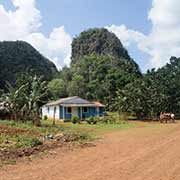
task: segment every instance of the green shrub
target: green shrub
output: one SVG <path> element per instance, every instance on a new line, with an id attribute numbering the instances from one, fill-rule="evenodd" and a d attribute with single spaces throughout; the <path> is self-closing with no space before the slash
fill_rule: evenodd
<path id="1" fill-rule="evenodd" d="M 95 118 L 94 116 L 94 124 L 101 123 L 101 122 L 103 118 L 103 117 L 96 116 Z"/>
<path id="2" fill-rule="evenodd" d="M 99 118 L 99 122 L 101 123 L 110 124 L 120 124 L 116 121 L 118 121 L 117 118 L 116 118 L 113 116 L 104 116 L 106 117 Z"/>
<path id="3" fill-rule="evenodd" d="M 79 117 L 77 116 L 73 116 L 71 120 L 73 124 L 79 123 L 80 121 Z"/>
<path id="4" fill-rule="evenodd" d="M 35 147 L 43 144 L 38 138 L 32 138 L 31 143 L 31 147 Z"/>
<path id="5" fill-rule="evenodd" d="M 43 120 L 48 120 L 48 116 L 46 115 L 44 115 L 43 118 Z"/>
<path id="6" fill-rule="evenodd" d="M 85 121 L 89 124 L 91 124 L 92 118 L 93 117 L 88 117 L 90 118 L 86 118 Z"/>
<path id="7" fill-rule="evenodd" d="M 97 122 L 97 121 L 96 117 L 90 116 L 92 117 L 86 118 L 86 122 L 89 124 L 96 124 Z"/>
<path id="8" fill-rule="evenodd" d="M 43 144 L 42 143 L 38 138 L 33 137 L 31 138 L 32 137 L 21 136 L 16 139 L 17 143 L 16 146 L 17 148 L 24 147 L 35 147 Z"/>

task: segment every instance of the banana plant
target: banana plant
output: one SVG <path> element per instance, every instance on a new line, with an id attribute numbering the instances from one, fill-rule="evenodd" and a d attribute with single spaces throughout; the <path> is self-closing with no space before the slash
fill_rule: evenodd
<path id="1" fill-rule="evenodd" d="M 24 101 L 25 94 L 24 91 L 25 87 L 26 89 L 27 84 L 24 84 L 17 88 L 18 87 L 13 87 L 8 81 L 6 87 L 7 87 L 8 93 L 4 94 L 2 97 L 3 101 L 6 102 L 7 106 L 7 109 L 8 107 L 10 114 L 11 112 L 11 118 L 15 120 L 18 120 L 18 115 L 20 115 L 21 109 L 23 105 Z"/>
<path id="2" fill-rule="evenodd" d="M 40 125 L 40 108 L 43 103 L 43 98 L 47 96 L 47 89 L 46 82 L 44 81 L 42 81 L 42 77 L 33 76 L 31 82 L 31 88 L 29 92 L 30 93 L 26 95 L 26 102 L 27 102 L 26 106 L 28 115 L 30 116 L 34 124 L 38 126 Z"/>

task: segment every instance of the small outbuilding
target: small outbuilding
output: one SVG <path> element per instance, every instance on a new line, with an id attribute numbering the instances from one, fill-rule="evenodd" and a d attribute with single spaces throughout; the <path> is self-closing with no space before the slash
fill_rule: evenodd
<path id="1" fill-rule="evenodd" d="M 87 100 L 81 98 L 77 96 L 72 97 L 64 98 L 63 98 L 56 101 L 50 102 L 43 106 L 42 109 L 42 117 L 46 116 L 50 119 L 54 119 L 70 120 L 74 116 L 79 117 L 79 119 L 83 119 L 87 118 L 91 116 L 104 116 L 105 110 L 105 105 L 104 105 L 99 102 L 91 102 Z"/>

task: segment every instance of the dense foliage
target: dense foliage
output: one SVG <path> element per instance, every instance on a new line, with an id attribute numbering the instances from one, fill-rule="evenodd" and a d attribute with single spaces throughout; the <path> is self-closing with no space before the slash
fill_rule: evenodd
<path id="1" fill-rule="evenodd" d="M 16 81 L 15 86 L 13 86 L 9 83 L 7 83 L 7 93 L 6 93 L 2 95 L 0 100 L 6 103 L 6 106 L 8 110 L 10 115 L 9 119 L 16 120 L 28 121 L 28 120 L 32 121 L 35 125 L 40 125 L 40 108 L 43 104 L 47 102 L 48 96 L 48 92 L 47 85 L 46 81 L 43 81 L 41 77 L 25 75 L 21 75 Z"/>
<path id="2" fill-rule="evenodd" d="M 82 32 L 78 38 L 77 36 L 73 41 L 72 46 L 72 62 L 70 68 L 65 68 L 60 72 L 58 77 L 49 84 L 50 90 L 54 96 L 55 99 L 59 97 L 77 95 L 92 100 L 99 100 L 106 104 L 108 109 L 114 111 L 124 112 L 138 116 L 139 118 L 148 117 L 157 117 L 160 112 L 172 112 L 176 114 L 180 112 L 180 59 L 173 57 L 170 59 L 170 63 L 163 67 L 156 70 L 154 69 L 148 70 L 146 74 L 142 75 L 137 65 L 130 57 L 116 36 L 105 29 L 92 29 Z"/>
<path id="3" fill-rule="evenodd" d="M 116 96 L 116 91 L 124 86 L 129 83 L 142 76 L 138 66 L 134 61 L 128 54 L 127 50 L 123 47 L 119 39 L 114 34 L 110 32 L 105 29 L 91 29 L 81 33 L 79 37 L 74 38 L 72 45 L 72 62 L 70 68 L 65 67 L 59 74 L 59 75 L 56 79 L 49 83 L 49 88 L 54 98 L 55 99 L 59 97 L 70 96 L 74 96 L 74 95 L 89 99 L 90 100 L 98 100 L 104 102 L 109 108 L 113 103 L 112 99 Z"/>
<path id="4" fill-rule="evenodd" d="M 50 99 L 56 99 L 69 96 L 79 96 L 91 100 L 98 100 L 105 104 L 108 110 L 131 114 L 135 115 L 140 118 L 147 117 L 157 117 L 160 112 L 170 112 L 180 114 L 180 58 L 173 57 L 170 59 L 170 63 L 161 68 L 157 69 L 148 70 L 146 74 L 142 74 L 138 66 L 128 54 L 127 50 L 122 45 L 119 39 L 113 33 L 109 32 L 105 29 L 99 29 L 95 28 L 83 32 L 72 41 L 72 62 L 70 67 L 64 67 L 56 76 L 53 80 L 49 82 L 47 86 L 39 80 L 37 75 L 36 80 L 31 77 L 29 72 L 33 72 L 38 75 L 44 75 L 45 79 L 51 79 L 56 69 L 52 63 L 43 57 L 29 45 L 23 42 L 6 42 L 0 43 L 0 87 L 4 87 L 6 79 L 10 82 L 7 89 L 9 94 L 8 97 L 13 104 L 12 114 L 17 114 L 14 112 L 21 112 L 25 104 L 27 107 L 26 111 L 30 115 L 26 114 L 28 119 L 32 113 L 35 118 L 37 111 L 33 112 L 33 106 L 37 110 L 44 103 Z M 18 78 L 15 74 L 24 72 L 25 70 L 28 75 L 23 78 Z M 11 87 L 12 82 L 17 85 Z M 33 102 L 31 108 L 29 103 L 29 102 Z M 1 96 L 4 93 L 0 91 Z"/>
<path id="5" fill-rule="evenodd" d="M 115 106 L 122 112 L 134 113 L 139 117 L 143 116 L 150 117 L 157 117 L 160 112 L 172 112 L 179 116 L 180 110 L 180 72 L 180 58 L 172 57 L 169 64 L 167 64 L 163 67 L 156 70 L 155 69 L 149 70 L 147 72 L 142 78 L 137 80 L 132 83 L 126 85 L 123 89 L 119 89 L 115 101 L 119 106 Z"/>
<path id="6" fill-rule="evenodd" d="M 18 75 L 27 72 L 30 74 L 35 74 L 39 76 L 43 76 L 45 80 L 51 80 L 56 72 L 57 72 L 57 70 L 54 64 L 50 61 L 44 57 L 36 50 L 30 45 L 28 43 L 20 41 L 12 42 L 6 41 L 8 42 L 0 42 L 0 89 L 4 89 L 7 80 L 10 84 L 14 84 Z"/>

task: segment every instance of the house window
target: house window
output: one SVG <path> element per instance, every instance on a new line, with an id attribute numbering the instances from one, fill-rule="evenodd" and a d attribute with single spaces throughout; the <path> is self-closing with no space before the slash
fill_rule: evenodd
<path id="1" fill-rule="evenodd" d="M 87 107 L 83 107 L 83 112 L 86 113 L 88 112 L 88 108 Z"/>
<path id="2" fill-rule="evenodd" d="M 67 113 L 71 114 L 72 111 L 71 107 L 68 107 L 67 109 Z"/>
<path id="3" fill-rule="evenodd" d="M 48 115 L 49 113 L 49 107 L 47 107 Z"/>

